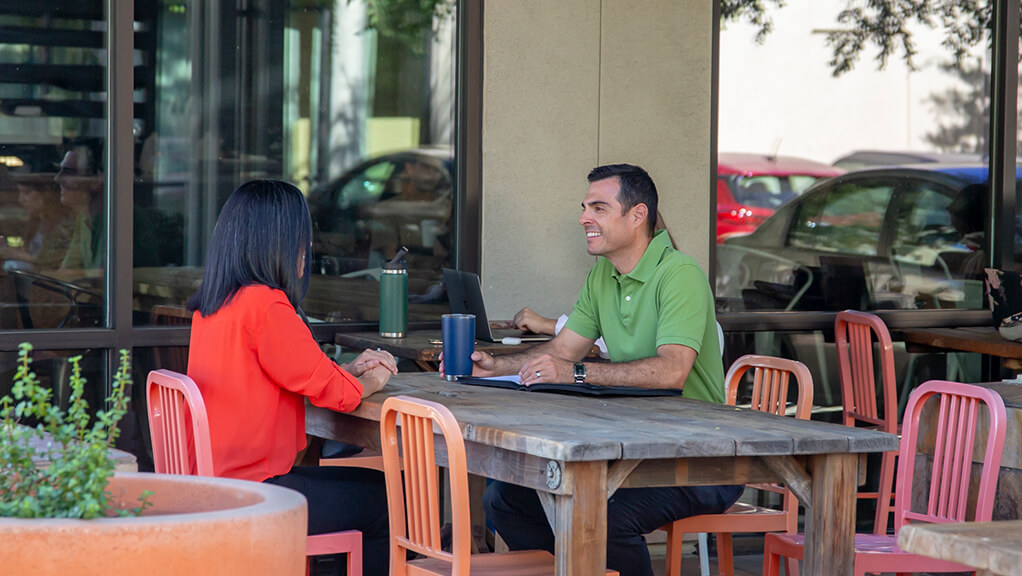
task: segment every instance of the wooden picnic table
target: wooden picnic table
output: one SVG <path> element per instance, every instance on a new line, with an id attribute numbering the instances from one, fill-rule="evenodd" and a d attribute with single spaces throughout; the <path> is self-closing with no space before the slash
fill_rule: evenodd
<path id="1" fill-rule="evenodd" d="M 309 405 L 305 414 L 308 433 L 379 450 L 379 416 L 384 399 L 401 394 L 432 400 L 447 406 L 461 424 L 471 473 L 536 489 L 554 528 L 558 576 L 589 576 L 603 572 L 606 563 L 607 499 L 618 488 L 687 485 L 705 485 L 784 481 L 806 506 L 807 536 L 804 570 L 806 574 L 852 575 L 857 454 L 896 450 L 899 443 L 894 435 L 826 423 L 783 418 L 756 411 L 675 397 L 638 397 L 594 398 L 487 388 L 449 382 L 432 373 L 404 373 L 393 376 L 385 389 L 365 399 L 355 411 L 345 414 Z"/>
<path id="2" fill-rule="evenodd" d="M 894 336 L 906 342 L 947 351 L 954 351 L 979 353 L 1004 359 L 1004 366 L 1012 370 L 1022 369 L 1022 343 L 1009 340 L 1002 337 L 994 326 L 976 326 L 972 327 L 897 329 Z"/>
<path id="3" fill-rule="evenodd" d="M 977 569 L 977 576 L 1011 576 L 1019 574 L 1022 564 L 1022 521 L 977 522 L 942 524 L 921 524 L 905 526 L 899 531 L 898 546 L 905 551 L 931 557 L 960 563 Z"/>

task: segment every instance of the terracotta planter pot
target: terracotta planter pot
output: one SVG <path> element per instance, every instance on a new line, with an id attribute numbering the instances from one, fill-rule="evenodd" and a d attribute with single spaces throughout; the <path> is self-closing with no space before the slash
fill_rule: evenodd
<path id="1" fill-rule="evenodd" d="M 150 499 L 153 504 L 142 517 L 77 520 L 40 519 L 26 520 L 0 518 L 0 573 L 40 576 L 131 575 L 174 575 L 197 576 L 232 575 L 304 575 L 307 520 L 306 500 L 299 493 L 275 486 L 229 479 L 152 474 L 117 474 L 109 483 L 117 508 L 129 508 L 137 505 L 137 498 L 145 489 L 154 492 Z"/>

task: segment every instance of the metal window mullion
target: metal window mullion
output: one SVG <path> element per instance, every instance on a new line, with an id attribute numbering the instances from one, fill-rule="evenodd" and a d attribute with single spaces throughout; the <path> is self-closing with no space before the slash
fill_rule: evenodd
<path id="1" fill-rule="evenodd" d="M 113 332 L 113 344 L 115 348 L 129 348 L 131 344 L 133 267 L 133 195 L 134 140 L 133 135 L 134 107 L 134 3 L 115 0 L 107 0 L 108 25 L 107 76 L 107 140 L 106 169 L 108 190 L 106 207 L 107 213 L 107 246 L 106 295 L 107 325 Z M 114 374 L 118 360 L 117 354 L 107 353 L 108 374 Z"/>
<path id="2" fill-rule="evenodd" d="M 1013 263 L 1016 207 L 1015 195 L 1017 140 L 1019 29 L 1020 0 L 996 0 L 994 7 L 994 15 L 990 105 L 990 187 L 993 192 L 988 219 L 988 265 L 999 268 Z"/>
<path id="3" fill-rule="evenodd" d="M 455 170 L 457 186 L 455 200 L 455 245 L 454 264 L 456 268 L 479 273 L 481 268 L 482 170 L 483 43 L 483 18 L 484 0 L 462 0 L 457 3 L 457 55 Z"/>

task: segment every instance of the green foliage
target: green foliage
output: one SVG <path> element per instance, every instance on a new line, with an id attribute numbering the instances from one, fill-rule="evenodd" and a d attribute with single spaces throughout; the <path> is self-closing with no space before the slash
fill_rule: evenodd
<path id="1" fill-rule="evenodd" d="M 127 350 L 120 350 L 120 364 L 106 410 L 99 410 L 91 427 L 87 403 L 83 397 L 85 381 L 81 374 L 80 356 L 71 357 L 70 398 L 66 414 L 53 404 L 52 391 L 42 386 L 31 368 L 30 344 L 24 343 L 19 346 L 17 369 L 11 393 L 0 399 L 0 517 L 35 518 L 75 518 L 88 519 L 115 514 L 138 514 L 148 505 L 146 493 L 140 500 L 140 507 L 125 511 L 112 509 L 106 487 L 115 467 L 107 452 L 119 434 L 117 423 L 126 414 L 128 401 L 126 390 L 130 383 L 130 359 Z M 43 457 L 51 463 L 41 470 L 34 463 L 36 457 Z M 18 425 L 23 418 L 39 421 L 35 428 Z"/>
<path id="2" fill-rule="evenodd" d="M 395 39 L 409 47 L 413 52 L 420 53 L 428 32 L 435 31 L 434 24 L 447 18 L 453 13 L 457 0 L 365 0 L 367 9 L 367 28 L 375 31 L 382 36 Z"/>
<path id="3" fill-rule="evenodd" d="M 912 29 L 926 28 L 945 32 L 942 44 L 951 54 L 956 66 L 961 67 L 970 50 L 984 42 L 989 43 L 992 36 L 990 32 L 993 22 L 993 0 L 846 0 L 844 9 L 838 14 L 837 22 L 841 27 L 826 31 L 826 40 L 832 51 L 830 63 L 834 77 L 853 69 L 865 49 L 870 47 L 876 50 L 875 60 L 879 69 L 883 69 L 891 56 L 899 54 L 908 67 L 914 71 L 917 51 Z M 769 3 L 779 8 L 784 7 L 784 0 L 721 0 L 721 21 L 744 21 L 760 27 L 755 39 L 761 42 L 773 27 L 767 12 Z"/>

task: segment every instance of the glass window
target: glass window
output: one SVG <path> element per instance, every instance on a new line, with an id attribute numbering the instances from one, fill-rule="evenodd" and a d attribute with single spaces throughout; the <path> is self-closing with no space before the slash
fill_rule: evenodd
<path id="1" fill-rule="evenodd" d="M 313 274 L 303 308 L 313 321 L 372 322 L 378 319 L 379 268 L 403 246 L 408 248 L 409 321 L 435 320 L 447 309 L 440 286 L 441 269 L 452 264 L 455 57 L 455 14 L 406 4 L 405 10 L 416 11 L 413 27 L 386 28 L 402 19 L 371 20 L 369 4 L 362 0 L 264 2 L 256 9 L 239 9 L 234 2 L 183 2 L 161 5 L 152 21 L 154 93 L 137 125 L 136 204 L 148 219 L 159 257 L 151 263 L 136 262 L 134 277 L 137 325 L 150 323 L 154 306 L 182 306 L 201 279 L 208 239 L 222 204 L 238 185 L 251 178 L 281 178 L 295 183 L 307 195 L 313 222 Z M 201 20 L 219 27 L 210 35 L 193 28 Z M 136 237 L 147 232 L 136 224 Z"/>
<path id="2" fill-rule="evenodd" d="M 107 270 L 106 177 L 103 170 L 106 147 L 106 83 L 105 52 L 107 33 L 103 3 L 31 3 L 0 10 L 0 25 L 6 30 L 0 36 L 0 260 L 0 329 L 66 328 L 102 326 L 105 316 L 104 280 Z"/>
<path id="3" fill-rule="evenodd" d="M 955 195 L 970 186 L 988 182 L 990 81 L 989 31 L 981 27 L 966 39 L 945 20 L 922 20 L 901 14 L 891 17 L 905 28 L 891 31 L 893 53 L 875 60 L 880 35 L 861 36 L 872 18 L 882 18 L 880 7 L 848 12 L 843 0 L 799 0 L 762 9 L 772 28 L 767 32 L 751 17 L 759 11 L 726 14 L 720 30 L 719 68 L 718 175 L 740 176 L 731 183 L 736 206 L 718 203 L 717 240 L 714 246 L 718 311 L 771 310 L 832 310 L 836 305 L 828 293 L 829 267 L 854 275 L 863 298 L 855 299 L 849 290 L 837 301 L 877 308 L 920 309 L 953 306 L 982 308 L 982 299 L 965 298 L 982 264 L 987 231 L 984 218 L 975 219 L 969 205 L 983 210 L 982 201 L 954 203 Z M 912 40 L 913 54 L 909 63 L 899 43 L 902 34 Z M 799 90 L 793 91 L 777 78 L 798 78 Z M 962 41 L 962 52 L 951 50 L 949 36 Z"/>

